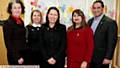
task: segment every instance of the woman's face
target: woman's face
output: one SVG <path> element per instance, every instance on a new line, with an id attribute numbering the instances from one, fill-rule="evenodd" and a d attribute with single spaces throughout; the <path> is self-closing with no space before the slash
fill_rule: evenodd
<path id="1" fill-rule="evenodd" d="M 48 18 L 49 22 L 55 24 L 58 18 L 58 12 L 55 10 L 54 9 L 50 10 L 50 12 L 48 14 Z"/>
<path id="2" fill-rule="evenodd" d="M 18 17 L 20 16 L 22 11 L 22 7 L 21 7 L 20 3 L 14 3 L 13 2 L 11 11 L 13 16 Z"/>
<path id="3" fill-rule="evenodd" d="M 40 12 L 37 12 L 35 11 L 32 16 L 32 19 L 33 23 L 39 24 L 41 21 L 41 16 Z"/>
<path id="4" fill-rule="evenodd" d="M 82 21 L 82 17 L 80 16 L 76 13 L 74 13 L 73 16 L 73 22 L 75 22 L 75 24 L 80 24 Z"/>

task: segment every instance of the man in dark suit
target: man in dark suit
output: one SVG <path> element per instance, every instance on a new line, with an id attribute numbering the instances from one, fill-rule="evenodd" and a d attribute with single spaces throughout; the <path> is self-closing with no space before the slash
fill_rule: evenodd
<path id="1" fill-rule="evenodd" d="M 104 15 L 103 11 L 104 7 L 104 3 L 100 0 L 98 0 L 94 2 L 92 6 L 92 10 L 94 17 L 89 20 L 88 23 L 89 25 L 92 29 L 94 33 L 94 42 L 95 46 L 94 47 L 94 51 L 91 63 L 90 64 L 90 68 L 109 68 L 109 65 L 113 56 L 113 55 L 115 48 L 117 40 L 117 30 L 118 30 L 117 26 L 116 21 L 115 21 L 111 19 L 105 15 Z"/>

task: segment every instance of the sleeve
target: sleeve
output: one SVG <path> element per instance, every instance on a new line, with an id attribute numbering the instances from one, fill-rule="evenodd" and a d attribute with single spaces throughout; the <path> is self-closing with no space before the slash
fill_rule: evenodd
<path id="1" fill-rule="evenodd" d="M 53 56 L 57 61 L 60 57 L 62 57 L 63 54 L 65 54 L 66 46 L 67 43 L 66 42 L 67 37 L 66 36 L 66 27 L 64 26 L 62 30 L 62 33 L 60 46 L 57 52 L 55 53 L 58 53 Z"/>
<path id="2" fill-rule="evenodd" d="M 7 50 L 12 52 L 12 47 L 10 47 L 14 44 L 12 44 L 13 42 L 12 38 L 13 32 L 12 25 L 7 22 L 5 22 L 3 26 L 4 39 Z"/>
<path id="3" fill-rule="evenodd" d="M 87 39 L 86 37 L 87 41 L 87 42 L 86 46 L 87 45 L 86 49 L 87 47 L 86 51 L 85 58 L 83 59 L 89 63 L 91 60 L 93 53 L 94 45 L 94 41 L 93 37 L 94 39 L 92 29 L 88 28 L 87 33 L 86 31 L 87 37 L 86 35 Z"/>
<path id="4" fill-rule="evenodd" d="M 7 50 L 7 51 L 10 55 L 10 57 L 14 58 L 13 61 L 15 61 L 17 64 L 19 57 L 20 59 L 20 56 L 18 52 L 16 51 L 15 50 L 13 38 L 14 37 L 13 34 L 13 27 L 11 26 L 14 26 L 10 23 L 12 22 L 6 21 L 3 26 L 4 39 Z"/>
<path id="5" fill-rule="evenodd" d="M 111 60 L 113 56 L 116 45 L 117 41 L 117 37 L 118 29 L 117 25 L 115 21 L 112 21 L 108 23 L 108 27 L 107 36 L 107 41 L 108 39 L 107 43 L 107 47 L 105 59 L 106 58 Z"/>
<path id="6" fill-rule="evenodd" d="M 42 35 L 40 37 L 41 41 L 40 45 L 41 45 L 40 49 L 42 56 L 43 60 L 47 60 L 51 57 L 50 56 L 49 57 L 45 48 L 45 44 L 44 37 L 44 33 L 46 28 L 43 26 L 41 31 L 42 33 Z"/>

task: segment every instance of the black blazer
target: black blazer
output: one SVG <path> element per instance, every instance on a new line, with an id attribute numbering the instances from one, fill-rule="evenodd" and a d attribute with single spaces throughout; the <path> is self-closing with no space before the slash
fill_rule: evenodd
<path id="1" fill-rule="evenodd" d="M 117 39 L 117 32 L 118 30 L 116 21 L 113 20 L 104 15 L 100 22 L 101 23 L 99 23 L 94 35 L 94 42 L 95 46 L 94 47 L 94 51 L 92 61 L 97 62 L 103 63 L 102 62 L 105 57 L 106 58 L 111 60 L 113 56 L 114 50 L 116 45 Z M 90 19 L 88 22 L 89 26 L 91 26 L 94 19 L 94 18 Z"/>
<path id="2" fill-rule="evenodd" d="M 24 40 L 26 40 L 25 36 L 26 32 L 24 31 L 26 31 L 24 25 L 24 23 L 20 24 L 22 25 L 16 23 L 16 21 L 10 16 L 8 20 L 4 23 L 3 27 L 4 39 L 7 50 L 7 53 L 8 63 L 13 65 L 18 64 L 18 59 L 22 57 L 20 53 L 20 51 L 24 48 L 26 41 Z"/>
<path id="3" fill-rule="evenodd" d="M 56 61 L 62 60 L 63 62 L 65 57 L 66 42 L 66 29 L 65 25 L 59 24 L 58 24 L 53 28 L 52 29 L 47 25 L 43 25 L 44 27 L 44 32 L 43 36 L 44 46 L 43 44 L 41 51 L 42 49 L 43 59 L 46 60 L 47 60 L 52 57 L 55 59 L 56 59 Z"/>
<path id="4" fill-rule="evenodd" d="M 41 51 L 42 40 L 43 42 L 42 37 L 42 27 L 34 27 L 31 25 L 27 25 L 26 28 L 27 32 L 26 30 L 27 34 L 26 36 L 27 38 L 27 43 L 25 49 L 25 51 L 23 51 L 23 55 L 25 59 L 25 64 L 30 64 L 28 65 L 32 64 L 31 65 L 35 64 L 36 65 L 40 64 L 41 57 L 41 53 L 40 49 Z"/>
<path id="5" fill-rule="evenodd" d="M 31 25 L 29 25 L 26 27 L 28 31 L 27 42 L 27 46 L 26 47 L 34 51 L 39 51 L 40 49 L 41 44 L 42 46 L 42 37 L 41 39 L 42 33 L 42 27 L 34 27 Z"/>

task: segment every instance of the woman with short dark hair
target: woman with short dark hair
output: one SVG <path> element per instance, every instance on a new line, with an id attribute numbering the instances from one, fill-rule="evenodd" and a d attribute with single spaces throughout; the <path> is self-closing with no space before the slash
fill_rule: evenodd
<path id="1" fill-rule="evenodd" d="M 24 25 L 24 23 L 20 16 L 20 15 L 24 13 L 24 8 L 23 3 L 18 0 L 17 1 L 11 2 L 9 3 L 8 8 L 8 12 L 10 15 L 6 22 L 4 23 L 3 27 L 4 37 L 5 43 L 7 50 L 7 56 L 8 62 L 10 65 L 14 65 L 23 64 L 24 62 L 24 60 L 21 54 L 20 53 L 23 49 L 25 47 L 26 41 L 25 34 L 26 36 L 26 31 Z"/>

